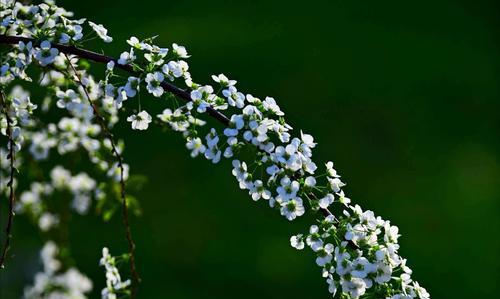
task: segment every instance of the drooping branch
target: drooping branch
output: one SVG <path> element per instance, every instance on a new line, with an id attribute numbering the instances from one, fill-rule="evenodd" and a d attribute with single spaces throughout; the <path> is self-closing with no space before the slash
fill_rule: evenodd
<path id="1" fill-rule="evenodd" d="M 112 152 L 116 159 L 120 170 L 120 195 L 122 203 L 122 218 L 125 229 L 125 233 L 128 246 L 130 262 L 129 261 L 132 280 L 131 297 L 135 298 L 137 292 L 137 288 L 140 281 L 140 278 L 135 265 L 135 256 L 136 246 L 132 236 L 129 218 L 128 205 L 126 198 L 126 188 L 124 174 L 123 158 L 118 149 L 113 135 L 107 126 L 104 118 L 100 113 L 98 108 L 92 100 L 87 90 L 87 88 L 83 83 L 81 78 L 67 54 L 65 52 L 65 56 L 74 74 L 77 83 L 80 85 L 84 92 L 88 102 L 91 107 L 99 125 L 110 142 L 111 146 Z"/>
<path id="2" fill-rule="evenodd" d="M 56 48 L 63 53 L 73 55 L 96 62 L 105 64 L 111 61 L 115 62 L 115 67 L 134 75 L 139 75 L 140 73 L 135 70 L 132 65 L 127 64 L 123 65 L 117 63 L 118 59 L 91 51 L 73 46 L 58 44 L 53 44 L 52 47 Z M 163 81 L 160 85 L 167 91 L 181 99 L 187 102 L 191 101 L 190 90 L 185 90 L 169 82 Z M 17 44 L 21 41 L 27 43 L 27 42 L 38 43 L 35 39 L 26 37 L 16 36 L 0 36 L 0 44 Z M 209 106 L 207 109 L 208 114 L 225 126 L 229 125 L 230 121 L 228 117 L 222 113 Z M 330 210 L 321 208 L 320 211 L 325 217 L 333 215 Z"/>
<path id="3" fill-rule="evenodd" d="M 123 65 L 117 63 L 118 59 L 91 51 L 71 46 L 59 44 L 53 44 L 52 47 L 57 49 L 63 53 L 73 55 L 96 62 L 105 64 L 111 61 L 115 62 L 115 66 L 120 69 L 134 75 L 139 75 L 139 72 L 134 70 L 133 66 L 127 64 Z M 165 90 L 182 99 L 188 102 L 191 101 L 190 92 L 180 88 L 175 85 L 165 81 L 160 84 Z M 21 41 L 25 43 L 31 42 L 35 44 L 38 42 L 35 39 L 26 37 L 16 36 L 10 36 L 0 35 L 0 44 L 9 44 L 13 45 L 17 44 Z M 207 109 L 208 114 L 213 117 L 226 126 L 229 124 L 229 119 L 223 114 L 209 106 Z"/>
<path id="4" fill-rule="evenodd" d="M 12 121 L 9 115 L 7 107 L 7 103 L 4 92 L 0 90 L 0 105 L 2 108 L 2 112 L 6 118 L 7 124 L 6 132 L 8 139 L 8 152 L 7 157 L 10 161 L 10 171 L 9 180 L 7 184 L 9 188 L 8 209 L 8 217 L 6 226 L 5 230 L 6 238 L 4 242 L 0 256 L 0 269 L 4 268 L 6 258 L 9 250 L 12 237 L 11 233 L 12 229 L 14 214 L 14 205 L 15 199 L 14 186 L 14 178 L 15 168 L 14 164 L 15 160 L 15 154 L 14 149 L 15 143 L 13 139 L 12 128 Z"/>

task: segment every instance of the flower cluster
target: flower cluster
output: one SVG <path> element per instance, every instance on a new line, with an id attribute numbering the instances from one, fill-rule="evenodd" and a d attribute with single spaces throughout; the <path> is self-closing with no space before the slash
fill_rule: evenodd
<path id="1" fill-rule="evenodd" d="M 59 249 L 55 243 L 49 240 L 42 249 L 40 255 L 43 265 L 43 272 L 36 273 L 33 286 L 25 288 L 24 293 L 24 298 L 28 299 L 51 298 L 66 298 L 83 299 L 88 298 L 84 295 L 88 293 L 92 290 L 92 282 L 84 275 L 74 268 L 70 268 L 63 272 L 62 269 L 62 263 L 58 259 Z"/>
<path id="2" fill-rule="evenodd" d="M 406 265 L 406 261 L 397 254 L 399 247 L 397 243 L 398 228 L 376 216 L 370 211 L 362 212 L 359 206 L 353 205 L 342 189 L 345 185 L 331 162 L 325 163 L 324 173 L 317 173 L 318 167 L 312 159 L 313 150 L 316 146 L 313 136 L 300 132 L 299 136 L 293 136 L 292 127 L 285 122 L 284 114 L 273 98 L 267 97 L 263 100 L 237 90 L 235 81 L 222 74 L 211 77 L 220 87 L 221 93 L 215 93 L 212 86 L 193 83 L 191 77 L 184 83 L 191 89 L 190 100 L 185 106 L 166 108 L 158 117 L 161 122 L 182 133 L 192 157 L 203 156 L 214 163 L 218 163 L 222 157 L 232 158 L 233 174 L 237 180 L 240 188 L 248 191 L 254 202 L 262 199 L 268 202 L 270 207 L 279 210 L 280 214 L 290 221 L 305 214 L 307 205 L 313 211 L 320 211 L 327 216 L 320 221 L 321 225 L 312 225 L 309 234 L 293 236 L 291 240 L 293 246 L 303 250 L 305 242 L 317 255 L 316 263 L 323 269 L 323 275 L 333 296 L 337 294 L 351 298 L 359 298 L 369 292 L 381 298 L 429 298 L 428 293 L 410 278 L 411 271 Z M 228 110 L 234 111 L 229 119 L 227 127 L 221 131 L 211 127 L 204 137 L 200 137 L 200 128 L 206 124 L 197 119 L 210 108 L 215 111 Z M 255 147 L 256 159 L 248 163 L 235 158 L 242 147 Z M 342 212 L 334 216 L 328 209 L 335 203 Z M 160 81 L 157 87 L 163 88 Z"/>
<path id="3" fill-rule="evenodd" d="M 102 290 L 101 294 L 103 299 L 116 299 L 121 294 L 128 294 L 128 289 L 131 285 L 131 281 L 129 280 L 122 281 L 121 276 L 116 266 L 117 266 L 116 258 L 110 255 L 109 249 L 105 247 L 102 250 L 102 257 L 100 261 L 100 265 L 104 267 L 106 271 L 106 287 Z"/>
<path id="4" fill-rule="evenodd" d="M 17 213 L 29 213 L 38 225 L 42 231 L 47 231 L 59 224 L 59 220 L 58 216 L 51 213 L 46 203 L 43 199 L 53 196 L 55 191 L 65 194 L 69 193 L 72 200 L 71 208 L 79 214 L 86 214 L 90 206 L 92 197 L 97 197 L 100 193 L 100 189 L 96 187 L 96 182 L 84 172 L 80 173 L 74 176 L 67 170 L 60 166 L 56 166 L 52 170 L 50 174 L 51 179 L 50 183 L 32 182 L 30 190 L 22 192 L 16 206 Z"/>
<path id="5" fill-rule="evenodd" d="M 340 289 L 343 294 L 349 294 L 350 298 L 359 298 L 372 289 L 372 293 L 379 298 L 389 298 L 393 299 L 408 298 L 430 298 L 429 294 L 415 282 L 411 278 L 412 271 L 406 265 L 406 260 L 400 257 L 397 252 L 399 248 L 397 241 L 399 236 L 397 227 L 392 225 L 387 221 L 375 216 L 372 211 L 363 211 L 357 204 L 344 210 L 344 214 L 336 218 L 332 215 L 327 217 L 317 225 L 312 225 L 307 234 L 298 234 L 290 238 L 291 245 L 301 251 L 307 244 L 317 255 L 316 262 L 322 269 L 323 275 L 326 279 L 329 286 L 329 290 L 334 296 Z"/>
<path id="6" fill-rule="evenodd" d="M 89 159 L 112 184 L 128 178 L 128 166 L 110 159 L 110 152 L 117 154 L 123 150 L 123 145 L 112 141 L 107 132 L 118 122 L 120 109 L 129 111 L 127 119 L 133 130 L 146 131 L 154 122 L 181 134 L 192 157 L 203 157 L 215 164 L 224 158 L 232 160 L 232 172 L 240 187 L 255 201 L 265 201 L 269 207 L 290 221 L 309 213 L 319 213 L 317 224 L 311 226 L 308 233 L 293 236 L 290 240 L 292 246 L 298 249 L 310 247 L 333 296 L 352 299 L 366 297 L 395 299 L 430 298 L 426 290 L 413 280 L 405 259 L 398 255 L 398 229 L 389 222 L 351 203 L 343 189 L 345 184 L 330 161 L 320 168 L 313 160 L 313 152 L 317 145 L 312 135 L 293 129 L 286 121 L 284 113 L 273 97 L 260 98 L 239 90 L 235 81 L 222 74 L 212 75 L 213 85 L 194 83 L 187 60 L 190 56 L 186 48 L 175 43 L 169 48 L 154 45 L 154 38 L 140 39 L 134 36 L 127 40 L 127 49 L 115 60 L 103 59 L 107 64 L 103 78 L 99 80 L 90 75 L 87 68 L 78 63 L 80 58 L 64 52 L 60 45 L 80 46 L 86 38 L 84 31 L 85 23 L 92 29 L 90 34 L 110 43 L 113 39 L 103 26 L 83 19 L 72 20 L 72 14 L 48 1 L 38 5 L 26 5 L 10 0 L 1 0 L 0 5 L 1 12 L 0 35 L 25 37 L 0 59 L 0 90 L 2 94 L 0 129 L 2 135 L 11 135 L 17 152 L 25 142 L 29 145 L 29 157 L 38 162 L 48 159 L 53 148 L 62 156 L 79 156 L 81 148 L 88 154 Z M 58 191 L 72 196 L 72 208 L 81 215 L 88 211 L 92 197 L 106 198 L 105 189 L 116 193 L 116 188 L 102 188 L 98 182 L 83 172 L 75 176 L 61 166 L 51 170 L 49 183 L 35 182 L 21 196 L 17 211 L 33 213 L 41 230 L 46 231 L 59 226 L 60 218 L 49 210 L 43 199 Z M 7 97 L 3 93 L 14 80 L 33 81 L 26 71 L 31 64 L 42 68 L 41 85 L 47 87 L 47 96 L 43 103 L 32 104 L 28 94 L 15 87 Z M 123 281 L 116 267 L 116 260 L 105 247 L 100 264 L 106 268 L 106 287 L 102 292 L 103 298 L 114 298 L 122 294 L 128 294 L 129 280 Z M 61 268 L 53 258 L 56 251 L 49 246 L 45 255 L 50 270 L 35 280 L 35 286 L 27 291 L 34 298 L 51 283 L 69 291 L 74 287 L 55 274 Z M 144 90 L 164 106 L 161 113 L 142 108 L 140 95 Z M 63 115 L 56 122 L 33 115 L 39 105 L 45 113 L 55 106 Z M 80 298 L 91 287 L 83 282 L 73 297 Z M 223 123 L 224 127 L 207 126 L 209 115 Z M 11 166 L 2 161 L 0 175 Z M 243 149 L 249 149 L 254 158 L 243 155 Z M 120 74 L 119 70 L 129 71 L 127 77 Z"/>

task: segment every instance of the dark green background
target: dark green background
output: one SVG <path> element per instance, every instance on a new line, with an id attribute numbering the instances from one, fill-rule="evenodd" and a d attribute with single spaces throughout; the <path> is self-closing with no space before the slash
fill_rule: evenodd
<path id="1" fill-rule="evenodd" d="M 428 289 L 433 298 L 495 298 L 499 291 L 500 110 L 499 9 L 495 1 L 253 1 L 181 1 L 149 0 L 105 1 L 87 0 L 57 2 L 83 17 L 105 24 L 116 41 L 105 51 L 115 55 L 126 48 L 123 41 L 131 35 L 146 37 L 159 34 L 158 42 L 167 45 L 174 42 L 186 45 L 191 54 L 190 65 L 195 81 L 210 83 L 209 75 L 222 72 L 239 81 L 239 89 L 260 97 L 271 95 L 277 99 L 294 127 L 313 134 L 319 144 L 316 150 L 316 162 L 332 159 L 348 184 L 346 190 L 353 200 L 398 225 L 402 234 L 400 251 L 414 270 L 414 278 Z M 306 229 L 312 220 L 302 219 L 292 224 L 260 203 L 255 205 L 235 184 L 227 161 L 215 167 L 203 159 L 190 159 L 179 136 L 152 130 L 145 134 L 133 132 L 126 125 L 117 129 L 117 135 L 127 140 L 126 160 L 135 172 L 151 177 L 140 198 L 145 216 L 132 221 L 138 248 L 138 262 L 143 281 L 139 298 L 328 298 L 327 288 L 311 253 L 299 253 L 289 247 L 289 235 Z M 125 249 L 119 218 L 108 224 L 89 217 L 74 220 L 71 230 L 79 267 L 96 281 L 96 297 L 105 279 L 97 264 L 101 246 L 108 245 L 116 252 Z M 13 274 L 3 274 L 2 298 L 18 298 L 20 285 L 34 270 L 23 257 L 35 258 L 30 246 L 40 240 L 17 234 L 14 243 L 17 258 L 9 262 Z M 30 233 L 29 226 L 23 229 L 22 218 L 17 218 L 18 232 Z"/>

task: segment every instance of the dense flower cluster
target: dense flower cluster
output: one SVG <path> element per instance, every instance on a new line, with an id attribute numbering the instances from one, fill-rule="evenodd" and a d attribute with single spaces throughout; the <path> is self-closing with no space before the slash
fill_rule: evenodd
<path id="1" fill-rule="evenodd" d="M 47 97 L 42 103 L 32 104 L 27 93 L 18 88 L 12 89 L 3 106 L 9 116 L 17 152 L 24 143 L 28 143 L 30 156 L 35 161 L 46 161 L 54 148 L 59 155 L 69 155 L 81 149 L 87 152 L 90 160 L 111 183 L 120 183 L 121 177 L 128 178 L 128 167 L 112 161 L 109 154 L 115 149 L 111 140 L 102 137 L 117 122 L 119 110 L 136 111 L 128 114 L 127 120 L 134 130 L 147 130 L 155 122 L 181 134 L 192 157 L 202 156 L 216 165 L 224 158 L 232 160 L 232 172 L 240 188 L 247 191 L 252 200 L 265 202 L 290 222 L 308 212 L 320 214 L 317 224 L 311 226 L 308 232 L 293 236 L 290 240 L 292 246 L 300 250 L 308 247 L 316 254 L 316 263 L 321 269 L 331 294 L 336 298 L 358 298 L 365 297 L 398 299 L 431 298 L 426 290 L 411 278 L 411 271 L 406 265 L 406 260 L 399 256 L 398 228 L 370 211 L 364 211 L 357 205 L 353 205 L 342 189 L 345 185 L 331 161 L 319 166 L 313 160 L 313 152 L 317 144 L 311 135 L 295 130 L 286 122 L 285 115 L 273 97 L 260 98 L 238 90 L 237 82 L 222 74 L 212 75 L 213 85 L 195 83 L 189 71 L 187 48 L 174 43 L 171 48 L 156 46 L 153 38 L 142 40 L 134 36 L 127 40 L 128 48 L 118 59 L 108 61 L 103 79 L 95 79 L 80 62 L 78 58 L 65 53 L 55 45 L 80 45 L 85 38 L 84 25 L 88 24 L 94 34 L 105 42 L 113 41 L 103 26 L 82 19 L 72 20 L 72 14 L 48 1 L 39 5 L 25 5 L 7 0 L 0 0 L 2 18 L 0 34 L 32 38 L 29 42 L 20 41 L 1 60 L 0 86 L 3 92 L 9 84 L 17 80 L 31 81 L 25 70 L 31 65 L 38 65 L 43 71 L 40 85 L 48 87 Z M 58 166 L 52 169 L 50 183 L 34 183 L 22 194 L 17 208 L 19 212 L 30 211 L 43 232 L 59 224 L 58 216 L 49 212 L 42 199 L 58 191 L 67 191 L 72 198 L 72 208 L 81 215 L 89 210 L 92 197 L 103 200 L 106 196 L 103 188 L 98 188 L 96 181 L 83 172 L 75 176 L 63 168 Z M 115 298 L 119 294 L 126 294 L 130 281 L 123 281 L 116 267 L 116 261 L 105 247 L 101 261 L 106 270 L 106 287 L 102 292 L 103 298 Z M 166 104 L 162 113 L 142 109 L 140 95 L 144 91 Z M 43 112 L 54 106 L 66 115 L 54 122 L 41 120 L 32 116 L 39 105 Z M 224 127 L 207 127 L 209 114 L 224 122 Z M 7 117 L 0 117 L 1 134 L 6 135 Z M 244 158 L 241 152 L 244 148 L 253 150 L 254 159 Z M 124 78 L 119 69 L 132 72 Z M 37 290 L 44 285 L 36 280 Z M 10 166 L 2 161 L 2 170 Z M 184 85 L 186 90 L 178 89 L 178 85 Z M 97 123 L 102 118 L 106 124 Z"/>
<path id="2" fill-rule="evenodd" d="M 101 293 L 103 299 L 115 299 L 121 294 L 127 294 L 131 281 L 129 280 L 122 281 L 121 276 L 117 268 L 116 258 L 110 255 L 109 249 L 105 247 L 102 251 L 102 257 L 100 261 L 100 265 L 104 267 L 106 271 L 106 288 L 103 289 Z"/>
<path id="3" fill-rule="evenodd" d="M 36 273 L 33 286 L 27 287 L 24 292 L 24 298 L 29 299 L 36 299 L 45 298 L 50 299 L 65 298 L 83 299 L 87 297 L 84 295 L 92 290 L 92 282 L 75 268 L 70 268 L 66 271 L 62 271 L 62 263 L 57 257 L 59 253 L 59 249 L 55 243 L 49 240 L 42 249 L 40 255 L 43 265 L 43 272 Z"/>
<path id="4" fill-rule="evenodd" d="M 55 166 L 50 173 L 51 183 L 32 182 L 30 190 L 24 191 L 20 196 L 16 206 L 16 211 L 21 214 L 24 213 L 29 213 L 33 219 L 37 222 L 40 229 L 45 232 L 59 224 L 59 217 L 51 212 L 47 206 L 47 201 L 42 199 L 53 197 L 55 191 L 71 193 L 72 201 L 71 206 L 73 210 L 79 214 L 86 214 L 91 204 L 91 197 L 98 197 L 102 194 L 100 189 L 96 187 L 96 181 L 83 172 L 73 177 L 69 171 L 60 166 Z"/>

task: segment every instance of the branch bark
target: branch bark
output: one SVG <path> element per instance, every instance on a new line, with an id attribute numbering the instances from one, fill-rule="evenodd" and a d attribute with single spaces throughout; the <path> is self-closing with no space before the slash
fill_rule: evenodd
<path id="1" fill-rule="evenodd" d="M 5 261 L 9 250 L 12 237 L 11 233 L 13 224 L 15 195 L 14 190 L 14 180 L 15 166 L 14 168 L 15 156 L 14 148 L 15 144 L 12 135 L 12 121 L 10 117 L 8 112 L 6 99 L 3 91 L 0 91 L 0 104 L 2 107 L 2 111 L 7 121 L 7 133 L 9 148 L 7 157 L 10 161 L 10 173 L 9 182 L 6 184 L 9 188 L 8 215 L 7 224 L 5 230 L 6 238 L 4 242 L 0 256 L 0 269 L 3 269 L 5 265 Z"/>

